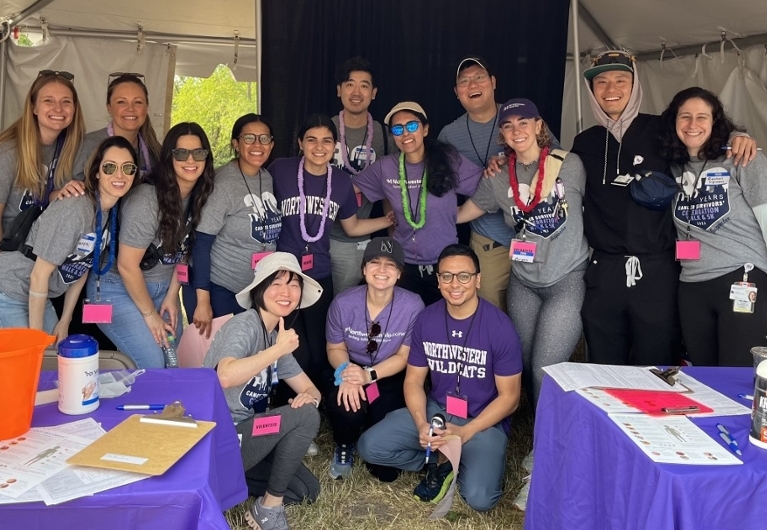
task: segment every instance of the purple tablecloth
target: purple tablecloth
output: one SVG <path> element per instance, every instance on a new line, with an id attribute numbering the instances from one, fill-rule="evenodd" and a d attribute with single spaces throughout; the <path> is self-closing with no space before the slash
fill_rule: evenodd
<path id="1" fill-rule="evenodd" d="M 114 530 L 155 529 L 159 530 L 192 529 L 229 529 L 222 512 L 245 500 L 247 493 L 237 436 L 215 371 L 208 369 L 177 369 L 173 370 L 149 370 L 137 379 L 130 392 L 114 399 L 102 400 L 99 408 L 91 414 L 83 416 L 68 416 L 59 412 L 56 403 L 35 407 L 32 426 L 48 426 L 74 421 L 91 415 L 107 431 L 135 412 L 118 411 L 115 407 L 122 404 L 168 403 L 179 399 L 195 419 L 215 421 L 217 426 L 164 475 L 147 479 L 88 497 L 76 499 L 59 505 L 46 506 L 41 502 L 0 506 L 0 527 L 4 530 L 18 529 L 33 530 L 108 528 Z M 56 372 L 42 372 L 40 389 L 52 388 Z"/>
<path id="2" fill-rule="evenodd" d="M 716 422 L 724 424 L 736 439 L 743 453 L 743 465 L 725 466 L 695 466 L 654 463 L 601 410 L 573 392 L 565 393 L 554 380 L 546 375 L 537 409 L 534 450 L 535 460 L 530 493 L 525 519 L 525 530 L 615 530 L 649 529 L 654 530 L 750 529 L 767 528 L 767 452 L 748 442 L 750 415 L 693 419 L 694 423 L 724 447 L 717 433 Z M 689 367 L 685 372 L 729 397 L 739 401 L 738 393 L 751 393 L 753 389 L 753 368 L 715 368 Z"/>

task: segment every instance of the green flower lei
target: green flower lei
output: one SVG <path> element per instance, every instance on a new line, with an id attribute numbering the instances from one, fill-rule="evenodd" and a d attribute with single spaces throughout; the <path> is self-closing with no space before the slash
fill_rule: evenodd
<path id="1" fill-rule="evenodd" d="M 426 218 L 427 173 L 425 165 L 421 181 L 418 203 L 418 223 L 414 222 L 412 217 L 405 168 L 405 154 L 401 152 L 399 158 L 399 172 L 398 179 L 400 186 L 403 209 L 404 216 L 408 224 L 415 230 L 422 228 L 425 224 Z"/>

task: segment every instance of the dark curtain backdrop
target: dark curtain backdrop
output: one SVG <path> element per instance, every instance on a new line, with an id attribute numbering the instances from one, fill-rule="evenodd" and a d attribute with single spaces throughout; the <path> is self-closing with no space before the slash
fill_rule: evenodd
<path id="1" fill-rule="evenodd" d="M 372 62 L 378 94 L 369 111 L 379 122 L 396 102 L 414 100 L 424 107 L 431 123 L 431 133 L 436 135 L 446 125 L 464 112 L 453 91 L 457 62 L 466 55 L 477 54 L 485 58 L 497 80 L 496 100 L 502 102 L 513 97 L 527 97 L 533 100 L 555 134 L 559 135 L 568 28 L 569 0 L 263 0 L 262 100 L 259 104 L 261 112 L 273 124 L 275 140 L 273 158 L 294 154 L 296 128 L 306 115 L 318 111 L 334 116 L 341 108 L 333 78 L 337 65 L 349 57 L 360 55 Z"/>

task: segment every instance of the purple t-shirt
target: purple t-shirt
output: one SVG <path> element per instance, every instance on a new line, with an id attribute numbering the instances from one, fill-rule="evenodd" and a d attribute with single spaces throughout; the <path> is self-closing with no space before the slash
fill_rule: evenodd
<path id="1" fill-rule="evenodd" d="M 507 315 L 480 297 L 478 309 L 473 316 L 462 320 L 453 319 L 447 312 L 445 299 L 428 306 L 419 316 L 414 326 L 408 364 L 418 367 L 430 368 L 432 386 L 430 397 L 445 408 L 448 391 L 455 394 L 460 372 L 460 394 L 467 399 L 469 416 L 473 418 L 479 415 L 498 394 L 493 376 L 510 376 L 522 372 L 521 346 L 516 330 Z M 504 421 L 504 429 L 509 424 Z"/>
<path id="2" fill-rule="evenodd" d="M 452 160 L 458 179 L 458 186 L 441 197 L 437 197 L 429 193 L 426 196 L 426 222 L 422 228 L 415 230 L 405 221 L 399 178 L 399 155 L 389 155 L 382 158 L 358 174 L 353 182 L 371 202 L 388 199 L 396 216 L 396 225 L 393 237 L 403 245 L 406 263 L 421 265 L 434 265 L 444 247 L 457 242 L 456 224 L 457 210 L 457 194 L 472 196 L 476 190 L 481 179 L 483 170 L 461 154 Z M 424 168 L 424 163 L 411 164 L 406 162 L 405 167 L 411 214 L 414 221 L 419 221 L 418 202 Z"/>
<path id="3" fill-rule="evenodd" d="M 381 333 L 372 339 L 378 343 L 378 350 L 371 355 L 366 352 L 368 341 L 368 332 L 371 322 L 366 305 L 367 285 L 362 285 L 345 290 L 336 297 L 331 304 L 328 314 L 326 328 L 326 341 L 335 344 L 345 343 L 351 361 L 364 366 L 374 366 L 395 354 L 402 345 L 410 346 L 412 329 L 418 314 L 425 308 L 419 295 L 395 286 L 392 302 L 383 309 L 376 319 L 381 328 Z"/>
<path id="4" fill-rule="evenodd" d="M 346 173 L 336 168 L 332 170 L 330 204 L 328 208 L 328 218 L 325 223 L 321 239 L 310 244 L 304 241 L 300 227 L 299 194 L 297 177 L 300 157 L 277 159 L 269 166 L 268 171 L 272 175 L 274 194 L 282 214 L 282 226 L 276 250 L 292 253 L 300 263 L 308 244 L 308 254 L 313 254 L 313 267 L 305 272 L 314 279 L 323 279 L 331 276 L 330 247 L 330 231 L 335 219 L 346 219 L 357 213 L 357 202 L 350 176 Z M 316 177 L 304 169 L 304 189 L 307 211 L 305 217 L 307 234 L 312 237 L 317 235 L 321 224 L 324 201 L 327 191 L 327 173 Z"/>

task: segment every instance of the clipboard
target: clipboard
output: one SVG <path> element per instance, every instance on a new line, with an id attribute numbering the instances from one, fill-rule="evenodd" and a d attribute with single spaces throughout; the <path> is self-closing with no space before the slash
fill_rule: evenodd
<path id="1" fill-rule="evenodd" d="M 66 461 L 69 464 L 141 473 L 154 476 L 162 475 L 188 452 L 209 432 L 216 426 L 215 422 L 189 420 L 181 424 L 176 424 L 173 420 L 163 421 L 159 415 L 150 415 L 151 421 L 142 420 L 146 416 L 139 414 L 134 414 Z M 196 428 L 189 428 L 188 421 L 195 423 Z"/>

